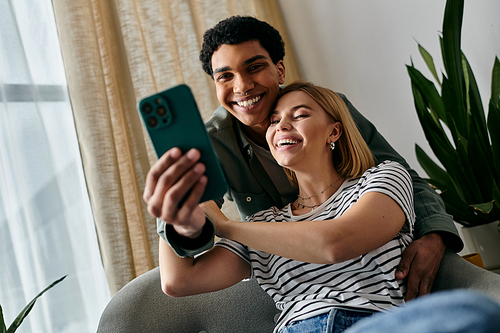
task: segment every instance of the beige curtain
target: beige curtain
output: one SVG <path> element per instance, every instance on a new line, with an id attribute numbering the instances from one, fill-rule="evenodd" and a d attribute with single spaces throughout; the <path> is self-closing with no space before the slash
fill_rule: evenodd
<path id="1" fill-rule="evenodd" d="M 205 121 L 218 105 L 211 79 L 202 70 L 198 58 L 203 32 L 224 18 L 234 15 L 251 15 L 268 22 L 281 32 L 287 45 L 285 62 L 288 83 L 300 76 L 279 7 L 275 0 L 70 0 L 53 0 L 53 4 L 86 179 L 97 231 L 103 263 L 112 295 L 132 279 L 158 265 L 158 242 L 155 220 L 148 215 L 142 199 L 145 177 L 155 157 L 136 111 L 136 102 L 142 97 L 180 83 L 185 83 L 191 86 Z"/>

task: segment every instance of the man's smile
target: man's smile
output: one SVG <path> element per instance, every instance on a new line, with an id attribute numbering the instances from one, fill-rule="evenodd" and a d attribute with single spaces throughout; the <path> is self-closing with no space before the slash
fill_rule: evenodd
<path id="1" fill-rule="evenodd" d="M 238 101 L 234 102 L 239 106 L 244 107 L 248 107 L 253 105 L 258 102 L 261 98 L 263 96 L 258 96 L 256 97 L 248 100 Z"/>

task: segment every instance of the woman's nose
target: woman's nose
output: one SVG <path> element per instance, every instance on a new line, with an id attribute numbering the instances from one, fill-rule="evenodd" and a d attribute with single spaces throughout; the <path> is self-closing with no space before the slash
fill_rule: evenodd
<path id="1" fill-rule="evenodd" d="M 276 125 L 277 130 L 283 131 L 284 130 L 288 130 L 290 129 L 290 125 L 288 121 L 285 119 L 281 119 Z"/>

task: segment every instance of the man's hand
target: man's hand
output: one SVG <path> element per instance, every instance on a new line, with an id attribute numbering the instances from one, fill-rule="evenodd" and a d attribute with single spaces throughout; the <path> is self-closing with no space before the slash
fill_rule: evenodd
<path id="1" fill-rule="evenodd" d="M 407 287 L 406 301 L 412 300 L 416 297 L 430 293 L 432 287 L 445 251 L 446 247 L 441 237 L 438 233 L 429 233 L 417 240 L 413 241 L 403 253 L 401 261 L 396 271 L 396 279 L 401 280 L 408 276 Z"/>
<path id="2" fill-rule="evenodd" d="M 195 238 L 200 234 L 205 221 L 205 217 L 203 211 L 198 207 L 198 203 L 204 191 L 206 185 L 207 179 L 203 174 L 205 170 L 205 165 L 196 162 L 200 159 L 200 153 L 193 148 L 184 155 L 181 155 L 181 151 L 177 148 L 173 148 L 165 153 L 152 167 L 147 175 L 145 189 L 143 194 L 143 198 L 147 205 L 148 212 L 151 216 L 159 218 L 168 223 L 173 225 L 176 231 L 181 235 L 186 237 Z M 185 201 L 181 202 L 187 193 L 189 193 Z"/>

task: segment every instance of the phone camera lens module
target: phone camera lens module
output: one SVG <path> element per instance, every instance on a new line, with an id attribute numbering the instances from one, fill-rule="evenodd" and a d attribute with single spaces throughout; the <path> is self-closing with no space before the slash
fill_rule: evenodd
<path id="1" fill-rule="evenodd" d="M 152 116 L 147 118 L 147 124 L 150 128 L 154 128 L 158 125 L 158 121 L 156 117 Z"/>
<path id="2" fill-rule="evenodd" d="M 142 105 L 142 109 L 143 113 L 148 114 L 152 113 L 153 109 L 150 103 L 145 103 Z"/>
<path id="3" fill-rule="evenodd" d="M 156 111 L 159 117 L 160 115 L 161 117 L 166 115 L 167 113 L 167 111 L 165 107 L 163 106 L 159 106 Z"/>

